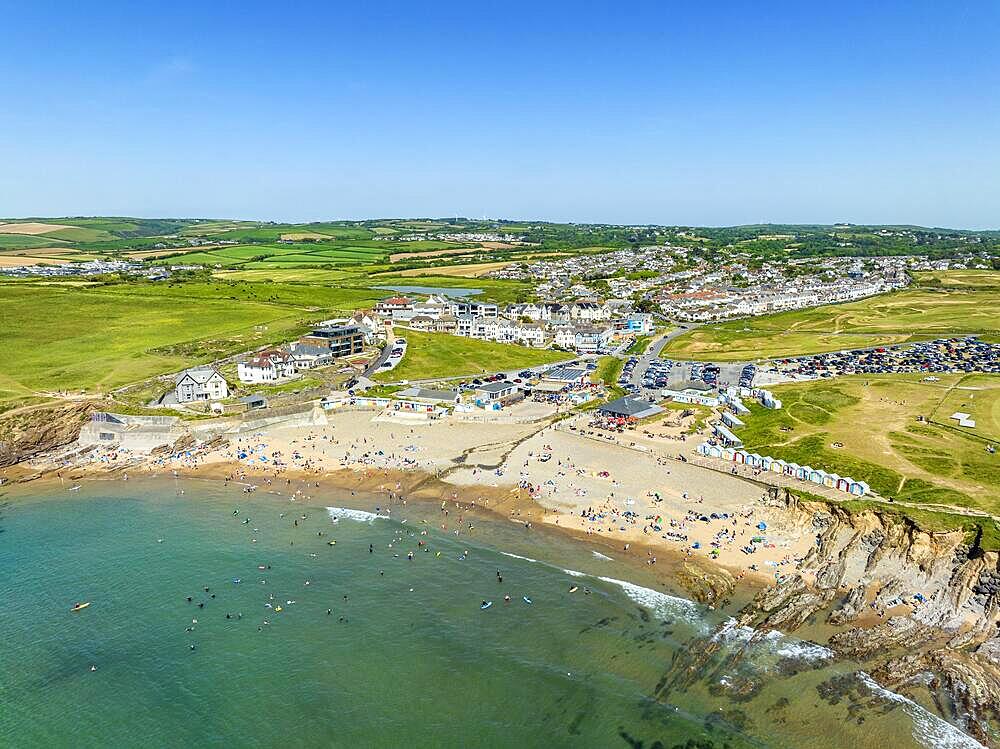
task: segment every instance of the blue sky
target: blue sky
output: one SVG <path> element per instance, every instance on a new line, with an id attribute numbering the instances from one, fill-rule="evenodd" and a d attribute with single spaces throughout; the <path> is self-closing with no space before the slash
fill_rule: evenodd
<path id="1" fill-rule="evenodd" d="M 201 216 L 284 220 L 457 215 L 604 222 L 725 225 L 760 221 L 901 223 L 978 228 L 1000 226 L 1000 2 L 541 3 L 490 2 L 386 3 L 53 3 L 43 2 L 0 3 L 0 215 L 76 215 Z"/>

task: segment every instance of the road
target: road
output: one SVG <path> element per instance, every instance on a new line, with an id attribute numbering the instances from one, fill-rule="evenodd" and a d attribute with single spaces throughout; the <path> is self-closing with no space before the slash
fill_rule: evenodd
<path id="1" fill-rule="evenodd" d="M 688 332 L 698 325 L 691 325 L 676 328 L 651 342 L 645 353 L 639 357 L 637 363 L 632 372 L 630 382 L 636 389 L 633 394 L 655 401 L 661 400 L 659 389 L 651 390 L 645 388 L 641 385 L 645 374 L 652 362 L 660 359 L 660 355 L 664 347 L 673 339 Z M 670 382 L 678 382 L 686 377 L 690 380 L 690 363 L 686 363 L 681 366 L 675 366 L 671 373 Z"/>

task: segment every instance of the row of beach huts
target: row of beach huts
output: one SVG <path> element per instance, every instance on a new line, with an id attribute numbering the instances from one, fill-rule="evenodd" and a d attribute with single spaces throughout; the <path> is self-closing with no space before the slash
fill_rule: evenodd
<path id="1" fill-rule="evenodd" d="M 747 452 L 746 450 L 714 444 L 710 442 L 703 442 L 696 448 L 699 454 L 709 457 L 718 458 L 756 469 L 773 472 L 861 497 L 871 492 L 869 485 L 863 481 L 857 481 L 849 477 L 845 477 L 808 466 Z"/>

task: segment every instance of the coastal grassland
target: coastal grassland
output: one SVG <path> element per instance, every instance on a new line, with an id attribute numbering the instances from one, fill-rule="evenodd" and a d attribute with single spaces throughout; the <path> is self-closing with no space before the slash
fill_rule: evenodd
<path id="1" fill-rule="evenodd" d="M 53 239 L 44 235 L 29 235 L 2 233 L 0 236 L 0 251 L 14 249 L 29 249 L 60 246 L 66 244 L 60 240 Z"/>
<path id="2" fill-rule="evenodd" d="M 56 391 L 103 391 L 271 343 L 289 340 L 307 330 L 310 324 L 327 317 L 341 316 L 380 297 L 382 293 L 362 288 L 338 288 L 283 284 L 216 283 L 155 284 L 126 283 L 86 287 L 55 286 L 30 283 L 0 283 L 0 310 L 8 352 L 4 367 L 0 368 L 0 398 L 12 402 Z"/>
<path id="3" fill-rule="evenodd" d="M 625 353 L 632 356 L 639 356 L 644 355 L 652 340 L 652 336 L 638 336 L 635 340 L 628 348 Z"/>
<path id="4" fill-rule="evenodd" d="M 335 270 L 327 268 L 302 268 L 280 269 L 219 270 L 212 273 L 213 277 L 228 281 L 246 281 L 256 283 L 301 283 L 323 285 L 354 278 L 357 276 L 346 270 Z"/>
<path id="5" fill-rule="evenodd" d="M 920 286 L 855 302 L 794 311 L 700 327 L 674 339 L 665 348 L 665 355 L 672 358 L 735 361 L 794 356 L 828 351 L 893 344 L 955 335 L 976 334 L 992 337 L 1000 336 L 1000 316 L 996 312 L 1000 303 L 1000 273 L 985 272 L 977 285 L 960 288 L 939 289 Z M 937 274 L 947 280 L 951 271 Z"/>
<path id="6" fill-rule="evenodd" d="M 988 270 L 972 270 L 925 271 L 914 272 L 912 276 L 915 285 L 922 288 L 987 289 L 1000 289 L 1000 272 Z"/>
<path id="7" fill-rule="evenodd" d="M 381 382 L 410 381 L 499 372 L 566 360 L 569 356 L 562 352 L 496 343 L 445 334 L 396 329 L 397 335 L 406 339 L 408 345 L 402 362 L 393 370 L 375 375 L 374 379 Z"/>
<path id="8" fill-rule="evenodd" d="M 597 363 L 597 368 L 591 372 L 591 383 L 603 383 L 606 387 L 610 388 L 616 385 L 623 369 L 624 364 L 623 360 L 613 356 L 606 356 L 600 358 Z"/>
<path id="9" fill-rule="evenodd" d="M 99 391 L 180 368 L 195 361 L 191 356 L 165 354 L 157 349 L 194 341 L 212 340 L 243 333 L 249 341 L 256 324 L 278 325 L 292 316 L 288 310 L 264 304 L 205 299 L 187 307 L 171 297 L 135 296 L 99 293 L 88 289 L 0 285 L 0 309 L 4 324 L 7 355 L 0 379 L 0 389 L 43 394 L 47 391 Z"/>
<path id="10" fill-rule="evenodd" d="M 748 450 L 867 481 L 880 496 L 913 502 L 964 507 L 1000 514 L 1000 457 L 985 450 L 997 428 L 997 414 L 1000 410 L 1000 377 L 994 375 L 941 375 L 938 382 L 925 382 L 920 375 L 856 376 L 775 386 L 771 389 L 783 402 L 783 409 L 771 410 L 752 404 L 746 427 L 736 430 Z M 974 430 L 963 429 L 947 417 L 962 403 L 984 419 Z M 969 394 L 975 395 L 975 406 L 970 405 Z M 918 422 L 918 415 L 930 420 Z"/>

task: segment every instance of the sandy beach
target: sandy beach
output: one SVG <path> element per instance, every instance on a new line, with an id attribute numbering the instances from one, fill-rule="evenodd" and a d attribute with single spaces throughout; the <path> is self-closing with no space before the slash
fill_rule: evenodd
<path id="1" fill-rule="evenodd" d="M 273 428 L 239 435 L 172 454 L 145 456 L 112 450 L 90 455 L 87 470 L 144 473 L 172 472 L 227 479 L 263 489 L 275 481 L 321 482 L 354 490 L 454 504 L 502 514 L 519 523 L 540 523 L 581 536 L 621 555 L 642 556 L 647 564 L 684 561 L 722 568 L 735 580 L 746 577 L 768 583 L 798 569 L 797 561 L 813 545 L 816 533 L 795 514 L 766 502 L 764 489 L 748 481 L 678 460 L 689 444 L 618 435 L 587 436 L 585 415 L 562 421 L 519 424 L 474 422 L 447 418 L 406 422 L 386 421 L 370 410 L 331 413 L 325 426 Z"/>

